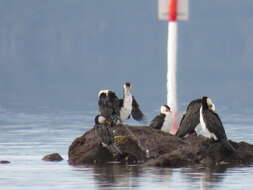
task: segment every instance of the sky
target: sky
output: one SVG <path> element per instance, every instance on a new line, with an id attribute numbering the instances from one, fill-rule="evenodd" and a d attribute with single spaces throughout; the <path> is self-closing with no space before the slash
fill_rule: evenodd
<path id="1" fill-rule="evenodd" d="M 7 107 L 11 105 L 70 107 L 74 106 L 96 108 L 98 91 L 102 89 L 110 89 L 114 91 L 121 97 L 123 83 L 129 80 L 133 85 L 133 93 L 138 101 L 146 110 L 159 109 L 160 105 L 166 103 L 166 66 L 167 22 L 158 20 L 157 1 L 153 0 L 126 1 L 120 0 L 25 0 L 0 0 L 0 107 Z M 252 81 L 253 39 L 253 0 L 242 0 L 236 4 L 228 0 L 206 0 L 196 1 L 190 0 L 190 19 L 179 23 L 178 52 L 177 92 L 180 109 L 184 110 L 188 102 L 204 95 L 211 97 L 218 108 L 224 106 L 232 110 L 252 110 L 253 103 L 252 99 L 253 87 Z"/>

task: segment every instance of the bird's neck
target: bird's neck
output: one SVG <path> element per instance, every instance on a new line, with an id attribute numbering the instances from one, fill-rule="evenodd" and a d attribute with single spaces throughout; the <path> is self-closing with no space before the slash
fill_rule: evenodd
<path id="1" fill-rule="evenodd" d="M 129 96 L 131 96 L 131 94 L 130 90 L 124 90 L 124 94 L 123 92 L 124 96 L 124 97 Z"/>
<path id="2" fill-rule="evenodd" d="M 163 113 L 160 113 L 160 115 L 165 118 L 166 118 L 167 114 Z"/>

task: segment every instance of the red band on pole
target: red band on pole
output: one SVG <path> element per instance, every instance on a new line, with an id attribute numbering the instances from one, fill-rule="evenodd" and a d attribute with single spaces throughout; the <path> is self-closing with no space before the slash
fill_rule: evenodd
<path id="1" fill-rule="evenodd" d="M 169 16 L 168 20 L 171 21 L 175 21 L 173 22 L 177 21 L 177 0 L 169 0 L 169 4 L 168 7 L 169 13 L 168 18 Z"/>

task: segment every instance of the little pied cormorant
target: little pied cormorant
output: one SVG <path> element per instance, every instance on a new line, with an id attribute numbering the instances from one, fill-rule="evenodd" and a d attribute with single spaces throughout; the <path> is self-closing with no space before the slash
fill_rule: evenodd
<path id="1" fill-rule="evenodd" d="M 107 118 L 111 118 L 113 120 L 113 124 L 117 124 L 121 123 L 120 116 L 120 101 L 119 99 L 113 91 L 107 90 L 101 90 L 98 95 L 99 99 L 98 102 L 99 110 L 101 115 Z"/>
<path id="2" fill-rule="evenodd" d="M 160 109 L 160 114 L 154 117 L 151 122 L 150 124 L 150 128 L 151 127 L 155 129 L 159 129 L 159 130 L 166 127 L 166 128 L 170 126 L 167 125 L 170 125 L 169 116 L 170 118 L 171 112 L 170 107 L 167 105 L 162 105 Z"/>
<path id="3" fill-rule="evenodd" d="M 121 152 L 118 147 L 114 144 L 114 136 L 111 127 L 111 120 L 101 115 L 97 115 L 95 118 L 95 123 L 94 127 L 95 135 L 99 140 L 99 141 L 103 147 L 107 148 L 112 154 L 121 154 Z"/>
<path id="4" fill-rule="evenodd" d="M 132 85 L 128 82 L 126 82 L 123 86 L 123 99 L 120 100 L 120 106 L 121 104 L 120 113 L 120 117 L 122 121 L 129 119 L 132 114 L 133 119 L 137 120 L 138 121 L 144 121 L 144 115 L 142 111 L 140 110 L 139 105 L 134 97 L 134 95 L 133 97 L 130 90 L 132 87 Z"/>
<path id="5" fill-rule="evenodd" d="M 199 125 L 200 121 L 200 119 L 199 121 L 200 115 L 201 99 L 199 98 L 200 99 L 196 99 L 190 102 L 187 107 L 186 112 L 183 116 L 180 122 L 179 128 L 176 133 L 176 136 L 180 137 L 180 138 L 185 136 L 191 134 L 195 133 L 195 128 Z M 214 111 L 215 111 L 215 105 L 212 103 L 210 103 L 209 107 Z"/>
<path id="6" fill-rule="evenodd" d="M 220 141 L 223 143 L 227 150 L 234 152 L 235 150 L 233 146 L 231 145 L 227 139 L 227 137 L 222 123 L 218 114 L 211 109 L 210 110 L 210 105 L 211 107 L 212 103 L 211 99 L 205 96 L 201 99 L 200 118 L 200 122 L 202 129 L 208 133 L 209 134 L 209 138 L 213 138 L 216 141 Z"/>

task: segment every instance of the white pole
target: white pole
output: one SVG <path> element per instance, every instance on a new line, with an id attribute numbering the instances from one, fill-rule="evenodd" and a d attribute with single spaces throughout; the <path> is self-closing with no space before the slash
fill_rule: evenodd
<path id="1" fill-rule="evenodd" d="M 168 34 L 167 53 L 167 103 L 170 107 L 172 112 L 173 123 L 171 129 L 171 133 L 175 133 L 175 130 L 177 130 L 177 109 L 178 111 L 177 104 L 177 88 L 176 83 L 177 63 L 177 22 L 169 22 L 168 27 Z"/>
<path id="2" fill-rule="evenodd" d="M 177 22 L 169 22 L 168 27 L 168 33 L 167 60 L 167 104 L 171 107 L 173 112 L 176 111 L 177 111 L 177 91 L 176 82 L 177 62 Z"/>

